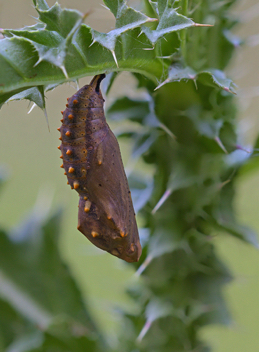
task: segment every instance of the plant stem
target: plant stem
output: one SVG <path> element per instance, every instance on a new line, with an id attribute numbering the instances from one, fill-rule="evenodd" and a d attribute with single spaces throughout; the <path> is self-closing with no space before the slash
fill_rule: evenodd
<path id="1" fill-rule="evenodd" d="M 186 29 L 184 29 L 180 32 L 181 44 L 181 48 L 182 56 L 185 62 L 186 54 Z M 182 0 L 182 14 L 187 17 L 188 15 L 188 0 Z"/>

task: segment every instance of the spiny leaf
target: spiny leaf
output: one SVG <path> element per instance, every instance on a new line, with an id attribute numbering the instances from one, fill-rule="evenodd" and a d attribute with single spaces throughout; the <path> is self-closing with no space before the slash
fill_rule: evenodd
<path id="1" fill-rule="evenodd" d="M 184 67 L 180 65 L 173 65 L 169 70 L 168 77 L 165 81 L 160 84 L 156 89 L 158 89 L 165 84 L 171 82 L 178 82 L 182 80 L 192 80 L 195 82 L 197 81 L 205 85 L 212 87 L 217 87 L 222 89 L 228 92 L 236 94 L 235 89 L 234 90 L 235 85 L 232 80 L 228 79 L 222 71 L 213 69 L 209 70 L 202 71 L 197 73 L 196 71 L 189 67 Z"/>
<path id="2" fill-rule="evenodd" d="M 142 13 L 131 8 L 127 6 L 125 1 L 121 1 L 115 2 L 106 1 L 107 6 L 110 6 L 113 13 L 116 19 L 115 29 L 106 34 L 107 33 L 102 33 L 95 31 L 97 30 L 92 30 L 93 42 L 97 42 L 107 49 L 111 51 L 111 52 L 118 67 L 118 63 L 115 52 L 115 48 L 116 42 L 119 36 L 128 31 L 140 26 L 145 23 L 156 20 L 157 19 L 152 19 L 148 17 Z"/>
<path id="3" fill-rule="evenodd" d="M 22 91 L 21 92 L 11 96 L 10 98 L 5 101 L 6 102 L 17 100 L 27 99 L 33 102 L 39 107 L 42 109 L 45 109 L 45 105 L 44 88 L 43 86 L 39 86 L 37 87 L 30 88 Z"/>

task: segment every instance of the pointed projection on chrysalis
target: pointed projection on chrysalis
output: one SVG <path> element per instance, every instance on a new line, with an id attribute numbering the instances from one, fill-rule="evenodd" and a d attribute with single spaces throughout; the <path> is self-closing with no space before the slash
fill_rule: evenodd
<path id="1" fill-rule="evenodd" d="M 104 115 L 103 104 L 104 100 L 100 90 L 100 83 L 105 77 L 104 73 L 94 77 L 90 84 L 85 86 L 68 99 L 67 107 L 63 113 L 62 125 L 59 129 L 61 144 L 59 148 L 62 154 L 63 164 L 61 165 L 65 170 L 69 185 L 79 193 L 78 229 L 96 246 L 128 262 L 137 262 L 141 254 L 141 248 L 130 191 L 125 173 L 117 140 L 107 123 Z"/>

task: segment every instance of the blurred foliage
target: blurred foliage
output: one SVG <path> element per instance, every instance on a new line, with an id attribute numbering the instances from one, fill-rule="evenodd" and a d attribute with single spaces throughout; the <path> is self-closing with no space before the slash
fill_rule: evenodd
<path id="1" fill-rule="evenodd" d="M 229 324 L 230 318 L 222 296 L 222 287 L 231 280 L 231 274 L 214 252 L 213 237 L 222 232 L 257 246 L 255 234 L 236 220 L 233 205 L 236 180 L 241 167 L 244 173 L 258 166 L 257 149 L 247 153 L 236 131 L 236 103 L 234 99 L 234 84 L 223 72 L 234 51 L 237 41 L 230 32 L 237 21 L 230 16 L 229 10 L 235 1 L 179 1 L 165 0 L 143 1 L 144 11 L 140 12 L 126 5 L 126 0 L 103 1 L 116 18 L 115 29 L 107 33 L 100 33 L 83 24 L 84 15 L 74 10 L 63 9 L 57 4 L 50 8 L 44 0 L 33 1 L 40 18 L 36 25 L 18 30 L 2 30 L 5 39 L 1 39 L 0 92 L 0 103 L 15 99 L 28 99 L 45 109 L 44 92 L 66 81 L 102 72 L 109 73 L 107 88 L 108 92 L 119 71 L 127 70 L 133 72 L 140 89 L 138 99 L 123 97 L 115 101 L 107 111 L 111 119 L 129 121 L 126 128 L 118 136 L 131 139 L 133 143 L 132 157 L 153 165 L 154 175 L 132 174 L 130 178 L 133 200 L 143 222 L 142 236 L 143 253 L 139 263 L 134 264 L 141 280 L 129 289 L 129 294 L 138 306 L 138 313 L 121 313 L 121 331 L 114 351 L 181 352 L 193 351 L 206 352 L 210 350 L 199 338 L 199 328 L 209 324 Z M 82 301 L 79 290 L 59 254 L 57 246 L 60 218 L 59 212 L 50 218 L 38 204 L 29 218 L 9 234 L 1 231 L 1 319 L 1 348 L 10 351 L 36 351 L 80 351 L 113 350 L 106 346 Z M 206 23 L 214 27 L 193 28 Z"/>
<path id="2" fill-rule="evenodd" d="M 44 199 L 40 198 L 34 208 L 24 221 L 10 231 L 0 230 L 0 249 L 1 255 L 0 278 L 0 303 L 1 307 L 0 326 L 0 350 L 5 351 L 47 351 L 49 346 L 54 351 L 68 350 L 79 351 L 85 350 L 90 351 L 96 351 L 96 347 L 102 340 L 98 331 L 83 302 L 81 294 L 70 272 L 59 254 L 58 245 L 61 221 L 61 210 L 48 217 L 49 210 L 44 204 Z"/>

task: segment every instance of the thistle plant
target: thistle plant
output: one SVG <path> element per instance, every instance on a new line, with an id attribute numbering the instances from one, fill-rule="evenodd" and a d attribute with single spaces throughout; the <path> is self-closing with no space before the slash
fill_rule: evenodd
<path id="1" fill-rule="evenodd" d="M 1 291 L 1 305 L 5 315 L 0 317 L 2 350 L 11 351 L 13 346 L 17 346 L 17 351 L 92 351 L 203 352 L 211 350 L 199 337 L 200 329 L 209 324 L 229 324 L 229 314 L 222 296 L 223 286 L 231 280 L 231 274 L 215 253 L 213 238 L 220 233 L 257 245 L 253 231 L 239 223 L 233 208 L 236 182 L 240 168 L 255 156 L 252 150 L 249 154 L 242 146 L 242 137 L 237 135 L 237 108 L 235 96 L 235 84 L 223 73 L 234 53 L 237 42 L 231 31 L 237 21 L 229 13 L 234 0 L 223 2 L 215 0 L 197 1 L 147 0 L 140 2 L 138 11 L 129 6 L 125 0 L 103 0 L 116 19 L 115 28 L 107 33 L 101 33 L 86 25 L 87 15 L 71 9 L 62 9 L 58 3 L 50 8 L 45 0 L 32 0 L 39 17 L 35 25 L 19 29 L 2 29 L 4 39 L 0 40 L 0 105 L 12 100 L 28 99 L 45 111 L 45 93 L 63 83 L 99 73 L 107 73 L 106 95 L 120 72 L 129 70 L 135 78 L 138 98 L 120 97 L 107 108 L 107 115 L 110 121 L 128 121 L 125 129 L 120 131 L 117 137 L 129 139 L 132 144 L 132 155 L 152 167 L 153 173 L 135 169 L 129 178 L 135 208 L 142 225 L 140 232 L 143 250 L 139 263 L 133 265 L 139 280 L 129 288 L 128 293 L 136 303 L 138 309 L 132 313 L 121 312 L 121 330 L 118 334 L 116 347 L 109 346 L 81 301 L 81 296 L 72 276 L 60 257 L 57 246 L 59 222 L 59 214 L 39 218 L 37 210 L 16 231 L 18 242 L 3 231 L 1 235 L 2 281 L 6 289 Z M 26 309 L 7 293 L 13 290 L 24 295 L 24 300 L 30 309 Z M 29 283 L 35 275 L 35 267 L 40 278 L 32 288 Z M 55 277 L 56 285 L 54 289 L 47 284 L 50 275 Z M 51 253 L 47 263 L 44 258 L 46 252 Z M 14 330 L 14 322 L 19 327 L 17 335 Z M 34 270 L 27 270 L 33 264 Z"/>

